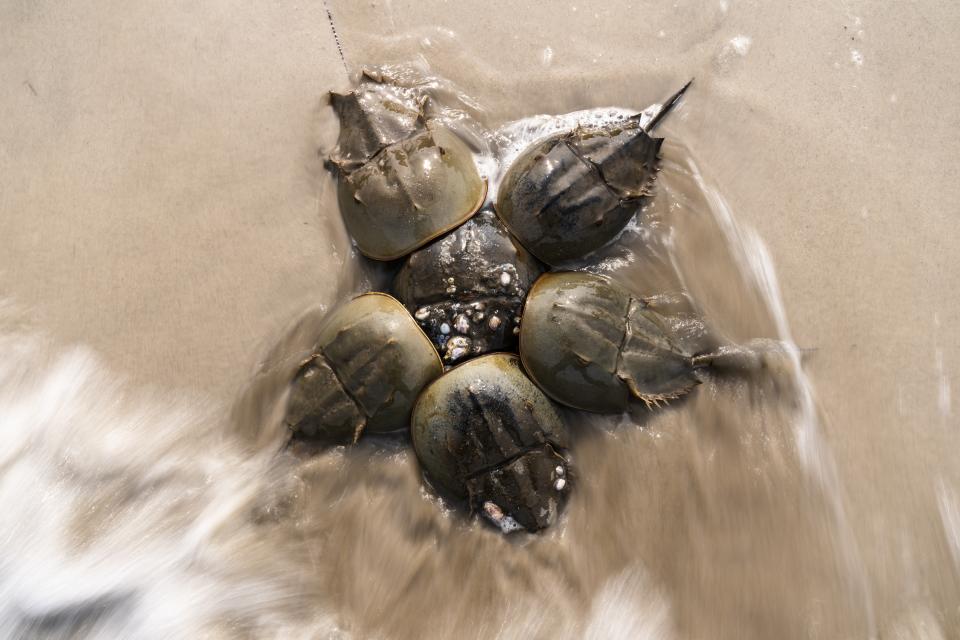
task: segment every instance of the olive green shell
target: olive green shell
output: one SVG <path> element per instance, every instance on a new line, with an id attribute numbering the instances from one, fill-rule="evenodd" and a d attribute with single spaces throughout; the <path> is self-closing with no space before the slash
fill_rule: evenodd
<path id="1" fill-rule="evenodd" d="M 364 431 L 387 432 L 403 428 L 408 423 L 412 408 L 423 387 L 442 373 L 442 365 L 431 343 L 399 302 L 385 294 L 372 293 L 359 296 L 335 310 L 325 321 L 312 356 L 304 362 L 293 381 L 284 422 L 294 431 L 330 442 L 355 442 Z"/>
<path id="2" fill-rule="evenodd" d="M 338 115 L 341 126 L 336 150 L 331 156 L 331 161 L 341 170 L 348 173 L 360 167 L 383 149 L 406 138 L 423 129 L 423 109 L 425 97 L 410 89 L 379 81 L 365 73 L 360 84 L 352 91 L 345 94 L 330 92 L 330 103 Z"/>
<path id="3" fill-rule="evenodd" d="M 565 456 L 568 440 L 564 424 L 551 402 L 525 375 L 516 355 L 497 353 L 480 357 L 453 368 L 426 389 L 416 404 L 411 425 L 413 445 L 425 475 L 438 490 L 469 501 L 471 508 L 488 514 L 501 513 L 529 531 L 539 530 L 555 522 L 569 493 L 569 463 Z"/>
<path id="4" fill-rule="evenodd" d="M 640 209 L 652 191 L 659 166 L 659 152 L 663 139 L 649 137 L 635 118 L 617 125 L 558 134 L 532 145 L 511 164 L 499 189 L 496 210 L 508 228 L 532 254 L 551 266 L 587 255 L 613 240 Z"/>
<path id="5" fill-rule="evenodd" d="M 388 147 L 358 170 L 349 174 L 341 174 L 339 182 L 339 205 L 347 229 L 364 255 L 377 260 L 390 260 L 402 257 L 467 220 L 481 205 L 485 196 L 485 185 L 478 173 L 469 150 L 464 143 L 446 129 L 439 128 L 426 130 Z"/>
<path id="6" fill-rule="evenodd" d="M 520 351 L 524 366 L 531 377 L 548 395 L 565 405 L 595 412 L 620 412 L 626 410 L 631 395 L 652 406 L 681 396 L 699 383 L 690 349 L 676 332 L 672 319 L 657 312 L 646 300 L 635 297 L 607 277 L 583 272 L 557 272 L 544 275 L 535 283 L 526 300 L 520 335 Z"/>
<path id="7" fill-rule="evenodd" d="M 340 120 L 341 128 L 336 149 L 331 154 L 328 165 L 337 172 L 339 206 L 346 227 L 361 253 L 376 260 L 392 260 L 405 255 L 464 222 L 481 206 L 486 194 L 486 185 L 478 171 L 469 148 L 453 132 L 424 115 L 425 94 L 415 88 L 398 86 L 385 79 L 365 71 L 358 86 L 347 94 L 331 93 L 331 102 Z"/>
<path id="8" fill-rule="evenodd" d="M 489 352 L 516 349 L 519 320 L 526 293 L 543 270 L 539 262 L 512 238 L 491 210 L 483 210 L 455 230 L 410 255 L 394 281 L 394 291 L 438 349 L 445 363 L 453 363 Z"/>

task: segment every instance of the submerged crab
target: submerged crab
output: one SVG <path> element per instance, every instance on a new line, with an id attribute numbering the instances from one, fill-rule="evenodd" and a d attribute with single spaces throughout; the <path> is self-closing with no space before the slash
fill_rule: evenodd
<path id="1" fill-rule="evenodd" d="M 524 373 L 516 355 L 498 353 L 484 356 L 453 368 L 426 389 L 416 404 L 411 425 L 412 443 L 425 474 L 435 487 L 448 494 L 468 500 L 471 509 L 480 510 L 505 532 L 519 528 L 535 531 L 554 523 L 569 494 L 569 465 L 566 429 L 555 407 Z"/>
<path id="2" fill-rule="evenodd" d="M 338 146 L 329 161 L 339 181 L 339 203 L 345 224 L 363 255 L 383 261 L 408 256 L 393 283 L 399 302 L 385 295 L 362 295 L 331 314 L 313 352 L 295 375 L 288 398 L 286 422 L 294 432 L 332 443 L 354 442 L 365 430 L 382 432 L 411 425 L 412 443 L 426 480 L 443 495 L 464 501 L 504 531 L 543 529 L 557 520 L 573 485 L 567 431 L 554 402 L 594 412 L 624 411 L 633 397 L 652 408 L 690 391 L 708 368 L 763 366 L 757 349 L 716 345 L 683 297 L 637 297 L 607 277 L 581 272 L 544 272 L 540 260 L 550 265 L 584 257 L 615 238 L 650 196 L 658 171 L 661 140 L 648 135 L 690 86 L 683 86 L 645 125 L 640 114 L 607 126 L 581 127 L 534 142 L 508 167 L 494 209 L 483 207 L 486 187 L 471 152 L 429 105 L 434 98 L 425 85 L 401 81 L 383 73 L 367 71 L 353 92 L 330 95 L 341 124 Z"/>

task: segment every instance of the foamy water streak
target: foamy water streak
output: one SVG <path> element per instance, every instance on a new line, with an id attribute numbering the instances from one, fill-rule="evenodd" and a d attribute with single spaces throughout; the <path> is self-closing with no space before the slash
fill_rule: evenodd
<path id="1" fill-rule="evenodd" d="M 695 162 L 688 157 L 687 165 L 695 180 L 709 200 L 710 208 L 722 231 L 742 274 L 760 293 L 775 323 L 778 339 L 784 344 L 797 402 L 794 425 L 794 434 L 801 462 L 828 499 L 835 525 L 835 529 L 851 589 L 861 600 L 870 638 L 877 637 L 877 627 L 870 585 L 865 566 L 844 506 L 843 491 L 833 456 L 821 433 L 820 420 L 812 381 L 803 369 L 800 350 L 793 339 L 772 258 L 763 240 L 755 230 L 741 227 L 735 220 L 729 206 L 720 194 L 705 181 Z"/>
<path id="2" fill-rule="evenodd" d="M 938 506 L 942 525 L 954 563 L 955 571 L 960 572 L 960 500 L 948 484 L 941 480 L 937 486 L 937 492 Z"/>

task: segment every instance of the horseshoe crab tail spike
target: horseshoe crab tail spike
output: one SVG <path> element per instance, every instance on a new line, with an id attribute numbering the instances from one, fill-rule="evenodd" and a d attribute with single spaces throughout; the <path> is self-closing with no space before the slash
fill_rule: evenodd
<path id="1" fill-rule="evenodd" d="M 798 354 L 802 361 L 803 352 L 798 353 L 795 347 L 776 340 L 760 338 L 751 340 L 741 345 L 724 345 L 709 353 L 695 355 L 691 360 L 695 369 L 709 369 L 717 373 L 728 372 L 743 375 L 757 374 L 762 372 L 773 373 L 790 372 L 792 365 L 790 360 Z"/>
<path id="2" fill-rule="evenodd" d="M 684 86 L 667 100 L 659 111 L 643 129 L 649 133 L 663 120 L 680 100 L 693 81 L 692 77 Z"/>

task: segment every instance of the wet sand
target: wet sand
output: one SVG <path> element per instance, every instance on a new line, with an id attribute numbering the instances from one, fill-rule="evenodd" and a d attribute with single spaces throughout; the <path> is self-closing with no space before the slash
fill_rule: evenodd
<path id="1" fill-rule="evenodd" d="M 329 3 L 339 48 L 321 3 L 240 9 L 223 2 L 158 8 L 121 3 L 7 3 L 0 10 L 0 75 L 6 82 L 0 131 L 0 292 L 60 344 L 88 344 L 135 387 L 149 384 L 222 403 L 231 402 L 286 326 L 308 306 L 333 303 L 363 277 L 339 221 L 317 149 L 323 142 L 321 99 L 363 63 L 404 61 L 419 56 L 480 100 L 491 120 L 610 104 L 645 106 L 693 75 L 695 87 L 664 131 L 689 147 L 709 181 L 719 188 L 740 223 L 757 230 L 773 257 L 795 342 L 815 350 L 805 361 L 819 400 L 824 436 L 837 467 L 838 490 L 867 579 L 878 631 L 885 637 L 916 637 L 933 619 L 944 637 L 958 637 L 960 532 L 948 517 L 960 494 L 955 384 L 960 356 L 956 220 L 960 186 L 954 174 L 960 144 L 955 33 L 960 32 L 960 9 L 939 3 L 892 7 L 856 3 L 769 7 L 762 3 L 570 3 L 548 12 L 493 2 L 476 9 L 436 2 Z M 754 633 L 783 630 L 792 593 L 788 574 L 803 569 L 783 556 L 794 545 L 842 546 L 830 533 L 767 546 L 762 539 L 735 539 L 738 517 L 771 536 L 790 536 L 789 505 L 813 498 L 774 491 L 724 493 L 722 487 L 704 500 L 718 508 L 701 526 L 731 535 L 726 554 L 673 565 L 669 549 L 650 548 L 639 554 L 650 565 L 661 551 L 663 566 L 650 568 L 673 604 L 674 625 L 699 638 L 720 620 Z M 823 638 L 836 628 L 861 637 L 870 627 L 858 619 L 839 624 L 828 601 L 821 633 L 816 630 L 817 611 L 798 611 L 794 623 Z M 689 527 L 690 495 L 666 479 L 654 510 Z M 610 523 L 644 502 L 608 503 L 584 488 L 597 519 Z M 737 339 L 736 299 L 726 299 L 720 286 L 712 303 Z M 837 594 L 832 578 L 806 577 L 807 602 Z M 613 536 L 596 566 L 611 566 L 630 552 Z M 741 580 L 746 601 L 709 589 L 710 582 L 728 589 Z M 604 474 L 629 469 L 634 462 L 613 456 Z M 689 553 L 699 538 L 688 530 L 689 544 L 677 543 L 674 553 Z M 660 468 L 689 471 L 674 453 Z M 762 448 L 741 459 L 763 465 Z M 708 406 L 690 409 L 708 422 Z"/>

